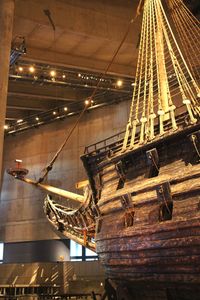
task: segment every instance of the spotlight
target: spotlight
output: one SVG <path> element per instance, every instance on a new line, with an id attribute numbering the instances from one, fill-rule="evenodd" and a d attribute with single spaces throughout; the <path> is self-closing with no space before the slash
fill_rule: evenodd
<path id="1" fill-rule="evenodd" d="M 58 113 L 55 111 L 53 111 L 53 115 L 56 115 Z"/>
<path id="2" fill-rule="evenodd" d="M 56 76 L 56 71 L 55 70 L 51 70 L 50 73 L 51 76 L 54 77 Z"/>
<path id="3" fill-rule="evenodd" d="M 85 100 L 85 105 L 88 106 L 91 104 L 92 100 L 88 99 Z"/>
<path id="4" fill-rule="evenodd" d="M 30 73 L 34 73 L 35 72 L 35 68 L 32 66 L 30 66 L 29 69 Z"/>
<path id="5" fill-rule="evenodd" d="M 79 72 L 78 77 L 81 77 L 81 73 L 80 74 Z"/>
<path id="6" fill-rule="evenodd" d="M 135 86 L 135 82 L 133 82 L 132 81 L 131 86 Z"/>
<path id="7" fill-rule="evenodd" d="M 17 123 L 22 123 L 23 121 L 23 119 L 19 119 L 18 118 Z"/>
<path id="8" fill-rule="evenodd" d="M 64 111 L 67 111 L 69 109 L 66 107 L 64 107 Z"/>
<path id="9" fill-rule="evenodd" d="M 35 120 L 38 121 L 39 121 L 39 117 L 36 117 Z"/>
<path id="10" fill-rule="evenodd" d="M 21 72 L 23 71 L 23 67 L 20 66 L 18 69 L 20 73 Z"/>
<path id="11" fill-rule="evenodd" d="M 121 80 L 117 80 L 117 83 L 116 83 L 118 87 L 121 87 L 123 85 L 123 81 Z"/>
<path id="12" fill-rule="evenodd" d="M 6 130 L 10 127 L 6 124 L 4 126 L 5 131 Z"/>
<path id="13" fill-rule="evenodd" d="M 65 79 L 66 77 L 65 73 L 64 75 L 63 73 L 62 78 Z"/>

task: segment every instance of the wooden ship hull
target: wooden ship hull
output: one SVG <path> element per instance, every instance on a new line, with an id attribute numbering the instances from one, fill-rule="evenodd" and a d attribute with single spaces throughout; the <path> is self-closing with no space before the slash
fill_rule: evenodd
<path id="1" fill-rule="evenodd" d="M 101 263 L 105 266 L 106 277 L 111 279 L 116 289 L 117 299 L 123 299 L 127 293 L 124 288 L 128 290 L 127 299 L 199 299 L 200 295 L 200 167 L 199 149 L 200 145 L 200 123 L 185 127 L 185 114 L 178 118 L 181 129 L 176 132 L 171 131 L 165 136 L 131 150 L 122 153 L 121 149 L 123 140 L 119 139 L 124 133 L 119 134 L 86 148 L 85 153 L 81 158 L 89 179 L 90 185 L 82 205 L 78 209 L 64 213 L 64 208 L 47 198 L 45 204 L 45 212 L 52 225 L 63 234 L 81 244 L 97 252 Z M 166 122 L 165 127 L 170 126 Z M 82 230 L 87 227 L 87 231 Z"/>
<path id="2" fill-rule="evenodd" d="M 112 153 L 121 147 L 119 142 L 87 154 L 82 158 L 95 192 L 97 191 L 101 195 L 97 204 L 99 208 L 99 215 L 96 222 L 96 250 L 109 278 L 119 281 L 167 283 L 200 283 L 200 277 L 200 174 L 199 155 L 196 148 L 199 144 L 200 130 L 200 123 L 178 133 L 169 135 L 159 141 L 155 141 L 123 154 L 116 155 Z"/>

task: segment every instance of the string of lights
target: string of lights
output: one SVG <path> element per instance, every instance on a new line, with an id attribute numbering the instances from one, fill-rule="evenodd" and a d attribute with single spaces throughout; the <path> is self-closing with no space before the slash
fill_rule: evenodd
<path id="1" fill-rule="evenodd" d="M 129 77 L 121 76 L 124 78 L 119 78 L 119 76 L 112 75 L 105 75 L 103 79 L 100 73 L 95 73 L 84 71 L 77 70 L 66 68 L 59 68 L 55 66 L 40 64 L 29 63 L 25 61 L 20 61 L 22 62 L 16 64 L 11 68 L 10 73 L 10 79 L 25 80 L 30 80 L 34 83 L 44 83 L 48 81 L 58 84 L 72 83 L 76 84 L 81 83 L 79 84 L 85 87 L 90 86 L 95 86 L 100 79 L 101 83 L 101 88 L 121 88 L 121 89 L 129 87 L 131 90 L 131 84 L 133 84 L 133 79 Z"/>
<path id="2" fill-rule="evenodd" d="M 121 77 L 108 75 L 101 77 L 101 74 L 88 72 L 84 70 L 77 70 L 46 65 L 44 64 L 29 63 L 26 61 L 21 61 L 21 62 L 12 67 L 10 71 L 10 81 L 28 82 L 37 86 L 46 85 L 59 86 L 63 87 L 68 86 L 83 91 L 87 90 L 89 94 L 95 87 L 100 79 L 101 79 L 101 83 L 95 96 L 87 109 L 89 111 L 96 108 L 115 103 L 119 103 L 131 99 L 132 88 L 134 85 L 134 79 L 122 76 Z M 36 128 L 50 122 L 61 120 L 79 113 L 86 104 L 87 98 L 82 98 L 81 100 L 71 101 L 63 101 L 64 105 L 57 105 L 51 109 L 43 111 L 37 112 L 34 111 L 26 117 L 22 117 L 15 120 L 8 120 L 4 126 L 6 136 L 18 133 L 31 128 Z M 56 102 L 56 97 L 52 97 Z"/>

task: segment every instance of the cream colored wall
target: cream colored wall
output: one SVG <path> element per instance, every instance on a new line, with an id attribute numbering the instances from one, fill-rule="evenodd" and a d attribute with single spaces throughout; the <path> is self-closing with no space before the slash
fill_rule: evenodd
<path id="1" fill-rule="evenodd" d="M 12 178 L 6 173 L 6 169 L 13 165 L 16 158 L 23 160 L 23 166 L 29 170 L 29 177 L 34 178 L 39 178 L 40 172 L 51 159 L 75 122 L 77 116 L 73 116 L 63 121 L 57 121 L 37 129 L 33 129 L 16 136 L 10 136 L 5 139 L 4 156 L 4 168 L 0 207 L 0 239 L 6 242 L 51 239 L 57 238 L 57 235 L 51 229 L 51 227 L 46 219 L 42 209 L 43 204 L 44 194 L 33 187 L 27 185 Z M 56 162 L 52 171 L 49 175 L 48 182 L 58 187 L 70 190 L 75 191 L 75 183 L 86 178 L 85 172 L 79 157 L 84 151 L 85 146 L 105 138 L 125 129 L 125 125 L 128 119 L 129 103 L 126 102 L 101 108 L 86 113 L 72 137 Z"/>

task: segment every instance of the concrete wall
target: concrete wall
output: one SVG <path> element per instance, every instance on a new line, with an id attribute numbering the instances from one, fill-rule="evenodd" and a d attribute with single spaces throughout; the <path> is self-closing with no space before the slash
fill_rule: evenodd
<path id="1" fill-rule="evenodd" d="M 63 121 L 57 121 L 48 125 L 43 126 L 38 129 L 33 129 L 16 136 L 10 136 L 5 139 L 4 158 L 4 168 L 0 207 L 0 240 L 6 242 L 29 241 L 34 240 L 57 239 L 57 234 L 53 232 L 50 225 L 46 219 L 42 209 L 43 204 L 44 194 L 33 187 L 13 179 L 6 173 L 6 169 L 14 165 L 14 160 L 17 158 L 23 160 L 23 166 L 29 170 L 29 177 L 34 178 L 39 178 L 40 172 L 51 159 L 75 122 L 77 116 L 73 116 Z M 75 191 L 75 182 L 86 179 L 86 175 L 79 157 L 84 151 L 85 146 L 105 138 L 125 129 L 125 127 L 128 117 L 129 103 L 124 102 L 119 104 L 109 106 L 97 109 L 86 113 L 72 137 L 56 162 L 54 167 L 48 178 L 48 183 L 55 186 L 73 191 Z"/>
<path id="2" fill-rule="evenodd" d="M 58 239 L 60 240 L 45 240 L 25 242 L 7 243 L 4 244 L 4 250 L 3 263 L 22 263 L 43 262 L 49 262 L 70 261 L 70 249 L 69 251 L 70 244 L 70 240 L 64 240 Z"/>

